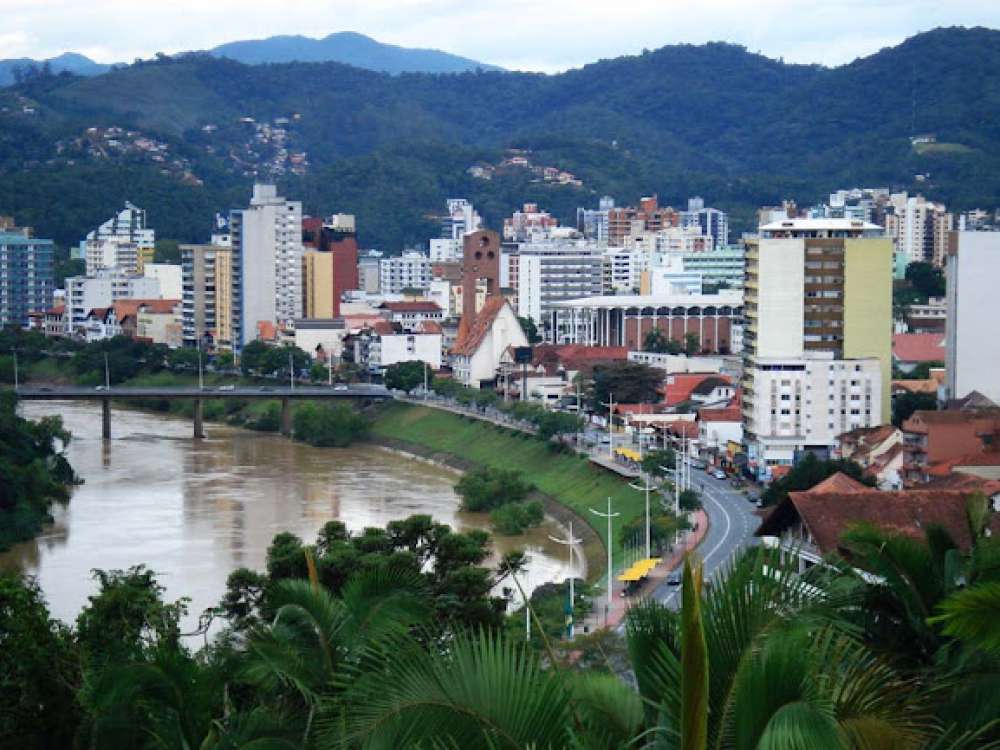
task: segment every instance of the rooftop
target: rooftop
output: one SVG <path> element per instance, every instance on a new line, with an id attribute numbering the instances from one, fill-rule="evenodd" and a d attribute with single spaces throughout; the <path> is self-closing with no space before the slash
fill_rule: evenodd
<path id="1" fill-rule="evenodd" d="M 743 293 L 738 290 L 726 290 L 713 294 L 680 294 L 658 295 L 598 295 L 569 300 L 554 301 L 553 306 L 573 308 L 592 307 L 611 308 L 635 307 L 639 308 L 707 306 L 739 306 L 743 304 Z"/>
<path id="2" fill-rule="evenodd" d="M 944 335 L 937 333 L 906 333 L 904 334 L 894 334 L 892 338 L 892 353 L 895 358 L 904 362 L 918 362 L 945 361 Z"/>
<path id="3" fill-rule="evenodd" d="M 881 234 L 884 230 L 877 225 L 859 220 L 836 218 L 791 218 L 776 221 L 760 226 L 760 232 L 811 231 L 876 231 Z"/>

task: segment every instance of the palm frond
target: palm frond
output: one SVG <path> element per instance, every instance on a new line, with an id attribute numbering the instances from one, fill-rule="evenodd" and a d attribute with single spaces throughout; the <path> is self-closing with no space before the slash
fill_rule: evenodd
<path id="1" fill-rule="evenodd" d="M 930 623 L 943 625 L 944 634 L 964 640 L 988 652 L 1000 655 L 1000 582 L 984 582 L 954 593 L 939 605 L 940 614 L 929 619 Z"/>

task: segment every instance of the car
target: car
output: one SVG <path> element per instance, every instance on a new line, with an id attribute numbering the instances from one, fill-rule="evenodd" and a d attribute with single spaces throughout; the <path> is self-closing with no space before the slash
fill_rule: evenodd
<path id="1" fill-rule="evenodd" d="M 723 470 L 717 469 L 712 472 L 713 479 L 721 480 L 725 480 L 727 477 L 726 473 Z"/>
<path id="2" fill-rule="evenodd" d="M 757 496 L 752 494 L 748 494 L 746 497 L 749 502 L 756 505 L 759 501 L 761 499 Z"/>
<path id="3" fill-rule="evenodd" d="M 104 391 L 108 390 L 108 387 L 104 385 L 100 385 L 95 387 L 96 392 L 97 391 Z"/>
<path id="4" fill-rule="evenodd" d="M 235 386 L 231 384 L 227 384 L 229 385 L 223 385 L 218 387 L 217 391 L 231 391 L 235 390 Z"/>
<path id="5" fill-rule="evenodd" d="M 332 389 L 335 391 L 346 391 L 350 389 L 347 385 L 341 384 L 342 385 L 337 385 Z"/>
<path id="6" fill-rule="evenodd" d="M 681 583 L 681 573 L 678 571 L 674 571 L 669 574 L 667 578 L 667 584 L 670 586 L 679 586 Z"/>
<path id="7" fill-rule="evenodd" d="M 259 388 L 260 391 L 265 392 L 270 392 L 274 390 L 272 387 L 267 386 L 263 386 Z"/>

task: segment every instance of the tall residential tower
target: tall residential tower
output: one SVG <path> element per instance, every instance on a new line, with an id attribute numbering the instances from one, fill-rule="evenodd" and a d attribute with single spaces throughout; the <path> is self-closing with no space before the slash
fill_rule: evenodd
<path id="1" fill-rule="evenodd" d="M 836 444 L 837 436 L 858 427 L 878 425 L 889 420 L 890 405 L 892 309 L 892 242 L 877 225 L 846 219 L 786 219 L 761 226 L 759 238 L 748 241 L 746 257 L 743 406 L 744 440 L 750 461 L 760 477 L 767 478 L 772 466 L 791 464 L 806 451 L 826 455 Z"/>

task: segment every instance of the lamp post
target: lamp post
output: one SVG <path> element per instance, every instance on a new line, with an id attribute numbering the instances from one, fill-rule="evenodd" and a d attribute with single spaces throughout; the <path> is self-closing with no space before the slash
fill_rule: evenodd
<path id="1" fill-rule="evenodd" d="M 590 512 L 597 516 L 603 517 L 607 519 L 607 559 L 608 581 L 607 600 L 605 620 L 606 622 L 609 615 L 613 599 L 613 542 L 612 519 L 620 515 L 620 513 L 612 512 L 612 500 L 609 495 L 607 501 L 607 513 L 590 508 Z"/>
<path id="2" fill-rule="evenodd" d="M 105 390 L 108 390 L 110 387 L 109 364 L 107 352 L 104 352 L 105 378 Z"/>
<path id="3" fill-rule="evenodd" d="M 574 636 L 574 611 L 575 603 L 574 580 L 575 577 L 572 569 L 573 559 L 573 546 L 582 542 L 584 540 L 573 537 L 573 523 L 570 519 L 568 526 L 568 538 L 564 540 L 549 535 L 549 539 L 554 542 L 567 546 L 569 558 L 569 607 L 567 627 L 567 637 L 571 640 Z"/>
<path id="4" fill-rule="evenodd" d="M 290 389 L 294 391 L 294 364 L 293 355 L 291 351 L 289 351 L 289 360 L 290 382 Z"/>
<path id="5" fill-rule="evenodd" d="M 651 483 L 648 474 L 643 475 L 644 482 L 642 486 L 630 483 L 629 486 L 634 489 L 645 493 L 645 539 L 646 559 L 652 558 L 651 549 L 651 530 L 650 491 L 656 488 Z"/>
<path id="6" fill-rule="evenodd" d="M 199 390 L 203 390 L 204 386 L 203 380 L 202 353 L 200 345 L 201 338 L 197 338 L 198 371 Z"/>
<path id="7" fill-rule="evenodd" d="M 606 403 L 602 402 L 602 405 L 609 407 L 608 431 L 609 445 L 609 459 L 613 460 L 614 456 L 613 445 L 613 419 L 614 397 L 612 392 L 609 396 L 609 402 Z"/>

